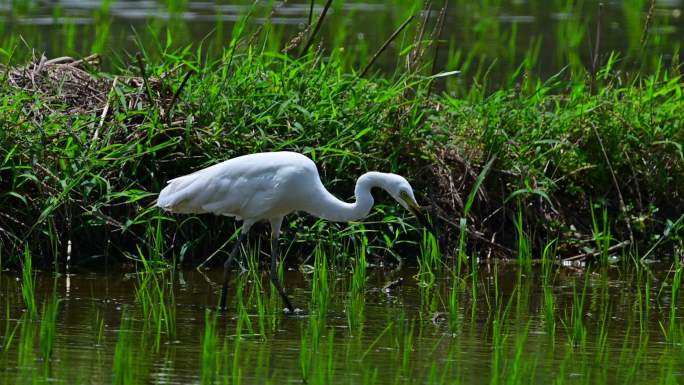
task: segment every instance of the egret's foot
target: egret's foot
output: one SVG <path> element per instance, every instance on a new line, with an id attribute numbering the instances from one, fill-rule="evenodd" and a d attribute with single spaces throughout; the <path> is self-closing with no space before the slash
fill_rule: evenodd
<path id="1" fill-rule="evenodd" d="M 286 307 L 286 308 L 283 309 L 283 311 L 285 315 L 294 316 L 300 316 L 305 315 L 307 314 L 306 310 L 298 308 L 292 309 Z"/>

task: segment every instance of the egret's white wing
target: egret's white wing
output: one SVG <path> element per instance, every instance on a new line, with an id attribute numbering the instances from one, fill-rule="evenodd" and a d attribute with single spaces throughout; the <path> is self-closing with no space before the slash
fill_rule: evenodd
<path id="1" fill-rule="evenodd" d="M 285 215 L 302 204 L 298 201 L 304 198 L 303 190 L 312 184 L 311 178 L 318 180 L 316 166 L 307 158 L 297 153 L 271 153 L 253 154 L 231 159 L 188 175 L 173 179 L 160 193 L 157 205 L 169 211 L 179 213 L 203 213 L 210 212 L 220 215 L 226 215 L 257 220 Z"/>

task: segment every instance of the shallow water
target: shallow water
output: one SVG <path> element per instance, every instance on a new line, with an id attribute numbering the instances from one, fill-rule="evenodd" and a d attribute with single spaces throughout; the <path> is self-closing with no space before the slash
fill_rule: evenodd
<path id="1" fill-rule="evenodd" d="M 156 275 L 169 310 L 167 318 L 175 318 L 175 327 L 159 327 L 149 320 L 135 289 L 152 274 L 78 272 L 67 275 L 37 274 L 38 316 L 30 320 L 21 297 L 21 272 L 5 271 L 0 275 L 0 341 L 7 348 L 0 352 L 0 382 L 4 384 L 33 383 L 149 383 L 172 384 L 205 383 L 365 383 L 383 384 L 444 383 L 484 384 L 501 383 L 680 383 L 684 378 L 684 349 L 682 343 L 681 299 L 676 300 L 674 329 L 669 328 L 672 274 L 663 266 L 641 270 L 556 268 L 545 285 L 540 268 L 525 272 L 514 263 L 481 265 L 478 274 L 458 280 L 454 322 L 449 322 L 449 300 L 453 282 L 449 274 L 440 274 L 432 288 L 421 285 L 417 269 L 405 268 L 398 272 L 369 266 L 365 292 L 354 301 L 350 296 L 352 273 L 344 272 L 328 276 L 329 304 L 316 299 L 321 289 L 318 278 L 296 271 L 287 271 L 285 285 L 296 306 L 307 308 L 307 315 L 283 316 L 279 299 L 270 292 L 266 274 L 263 280 L 265 294 L 255 285 L 251 274 L 239 274 L 231 287 L 232 304 L 227 312 L 218 314 L 214 339 L 206 337 L 206 323 L 214 314 L 221 271 L 164 272 Z M 55 293 L 59 300 L 54 345 L 50 359 L 44 360 L 40 309 Z M 551 329 L 545 306 L 544 286 L 553 299 Z M 403 277 L 402 284 L 386 293 L 382 288 L 386 283 Z M 675 330 L 676 337 L 667 340 L 665 330 Z M 237 283 L 245 284 L 236 298 Z M 584 292 L 583 306 L 577 304 Z"/>

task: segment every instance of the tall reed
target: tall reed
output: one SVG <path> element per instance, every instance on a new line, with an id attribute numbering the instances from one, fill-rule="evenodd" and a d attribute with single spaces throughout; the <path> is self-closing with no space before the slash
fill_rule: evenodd
<path id="1" fill-rule="evenodd" d="M 57 332 L 57 319 L 59 312 L 59 305 L 60 299 L 57 297 L 56 288 L 53 288 L 53 293 L 50 298 L 46 303 L 43 303 L 41 315 L 40 328 L 40 348 L 43 360 L 48 361 L 51 359 L 53 352 L 55 339 Z"/>
<path id="2" fill-rule="evenodd" d="M 216 328 L 217 326 L 217 318 L 216 313 L 205 311 L 204 324 L 204 333 L 201 339 L 200 370 L 200 380 L 201 384 L 214 384 L 218 377 L 220 365 L 219 346 L 219 341 Z"/>
<path id="3" fill-rule="evenodd" d="M 21 291 L 23 300 L 30 318 L 35 318 L 37 314 L 37 306 L 35 290 L 36 283 L 35 282 L 35 273 L 32 266 L 32 255 L 27 245 L 24 250 L 22 264 L 23 262 L 22 271 L 22 280 Z"/>
<path id="4" fill-rule="evenodd" d="M 114 351 L 112 367 L 112 383 L 118 385 L 125 385 L 132 384 L 137 382 L 136 357 L 134 350 L 134 343 L 132 334 L 134 331 L 132 327 L 129 312 L 126 308 L 121 313 L 121 321 L 117 332 L 118 336 Z"/>

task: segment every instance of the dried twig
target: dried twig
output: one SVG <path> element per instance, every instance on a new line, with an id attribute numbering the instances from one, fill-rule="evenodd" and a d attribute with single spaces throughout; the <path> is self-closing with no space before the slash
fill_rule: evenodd
<path id="1" fill-rule="evenodd" d="M 598 256 L 604 251 L 602 250 L 598 250 L 596 251 L 579 254 L 571 257 L 561 259 L 563 262 L 581 260 Z M 612 252 L 619 249 L 623 248 L 631 244 L 629 240 L 626 240 L 610 247 L 605 251 Z"/>
<path id="2" fill-rule="evenodd" d="M 172 119 L 171 121 L 172 115 L 172 110 L 175 104 L 180 93 L 184 87 L 189 78 L 193 73 L 194 71 L 191 69 L 186 72 L 186 73 L 180 85 L 174 94 L 167 107 L 165 111 L 167 118 L 167 125 L 171 125 Z"/>
<path id="3" fill-rule="evenodd" d="M 311 26 L 313 18 L 314 4 L 315 0 L 310 0 L 310 7 L 308 17 L 308 26 Z"/>
<path id="4" fill-rule="evenodd" d="M 35 63 L 30 73 L 30 77 L 32 85 L 34 89 L 37 88 L 35 80 L 35 75 L 39 73 L 41 71 L 45 61 L 46 61 L 46 57 L 42 54 L 39 62 L 36 66 Z"/>
<path id="5" fill-rule="evenodd" d="M 414 16 L 411 15 L 400 25 L 384 43 L 372 57 L 362 70 L 359 77 L 364 77 L 367 72 L 380 55 L 408 24 L 410 23 Z"/>
<path id="6" fill-rule="evenodd" d="M 99 114 L 106 100 L 106 91 L 110 86 L 110 81 L 99 79 L 78 67 L 82 63 L 95 61 L 97 56 L 92 55 L 79 61 L 69 57 L 61 57 L 49 60 L 44 57 L 37 59 L 25 66 L 12 68 L 8 68 L 6 78 L 8 83 L 13 86 L 34 93 L 40 93 L 45 102 L 31 113 L 38 119 L 42 113 L 52 111 L 50 103 L 57 100 L 62 104 L 68 106 L 67 113 L 88 113 L 95 112 Z"/>
<path id="7" fill-rule="evenodd" d="M 603 155 L 611 175 L 612 180 L 617 192 L 619 201 L 620 209 L 625 218 L 625 222 L 628 229 L 631 244 L 634 244 L 634 237 L 632 229 L 630 220 L 628 215 L 626 206 L 618 181 L 602 140 L 599 134 L 595 124 L 592 123 L 591 125 L 599 143 Z"/>
<path id="8" fill-rule="evenodd" d="M 327 1 L 323 9 L 321 14 L 318 19 L 314 28 L 304 48 L 300 53 L 300 57 L 307 53 L 315 38 L 322 25 L 322 23 L 332 3 L 332 0 L 327 0 Z"/>
<path id="9" fill-rule="evenodd" d="M 446 14 L 448 7 L 448 0 L 445 0 L 444 4 L 441 10 L 439 15 L 437 24 L 434 31 L 433 30 L 432 43 L 434 46 L 433 60 L 430 72 L 431 75 L 435 74 L 436 65 L 437 65 L 440 42 L 441 35 L 443 30 Z M 427 89 L 426 95 L 426 99 L 429 99 L 432 87 L 433 79 L 431 79 L 428 84 Z"/>
<path id="10" fill-rule="evenodd" d="M 118 81 L 118 77 L 116 75 L 113 81 L 112 85 L 108 94 L 107 101 L 103 109 L 98 126 L 93 135 L 91 141 L 91 147 L 97 141 L 99 136 L 99 132 L 104 123 L 104 122 L 109 110 L 111 98 L 111 93 L 114 91 Z"/>
<path id="11" fill-rule="evenodd" d="M 149 103 L 154 103 L 154 101 L 145 70 L 145 66 L 144 66 L 142 54 L 139 51 L 136 55 L 136 57 L 139 67 L 144 86 L 146 92 L 148 97 Z"/>
<path id="12" fill-rule="evenodd" d="M 647 41 L 648 36 L 651 23 L 655 8 L 656 2 L 656 0 L 651 0 L 650 3 L 649 9 L 647 13 L 645 22 L 644 26 L 640 40 L 641 48 L 643 49 L 644 48 Z"/>
<path id="13" fill-rule="evenodd" d="M 99 64 L 100 60 L 100 56 L 97 54 L 93 54 L 81 59 L 75 60 L 69 65 L 76 67 L 80 66 L 83 64 L 85 64 L 89 66 Z"/>
<path id="14" fill-rule="evenodd" d="M 429 0 L 426 7 L 427 11 L 424 17 L 418 34 L 414 42 L 414 47 L 410 54 L 407 57 L 407 69 L 410 73 L 412 70 L 413 64 L 418 62 L 419 58 L 422 54 L 422 42 L 428 21 L 432 11 L 432 2 L 433 1 Z"/>
<path id="15" fill-rule="evenodd" d="M 469 234 L 469 236 L 489 246 L 497 249 L 501 251 L 505 255 L 513 255 L 515 252 L 511 249 L 505 246 L 494 241 L 495 237 L 493 237 L 490 239 L 486 238 L 483 233 L 469 227 L 465 227 L 465 232 Z M 455 229 L 459 229 L 460 225 L 454 222 L 448 218 L 440 215 L 439 218 L 442 221 L 450 225 Z"/>
<path id="16" fill-rule="evenodd" d="M 591 72 L 590 89 L 590 93 L 595 95 L 596 89 L 596 81 L 598 69 L 598 60 L 600 49 L 600 40 L 601 22 L 603 3 L 599 3 L 598 6 L 597 18 L 596 31 L 596 38 L 593 55 L 592 62 Z"/>

